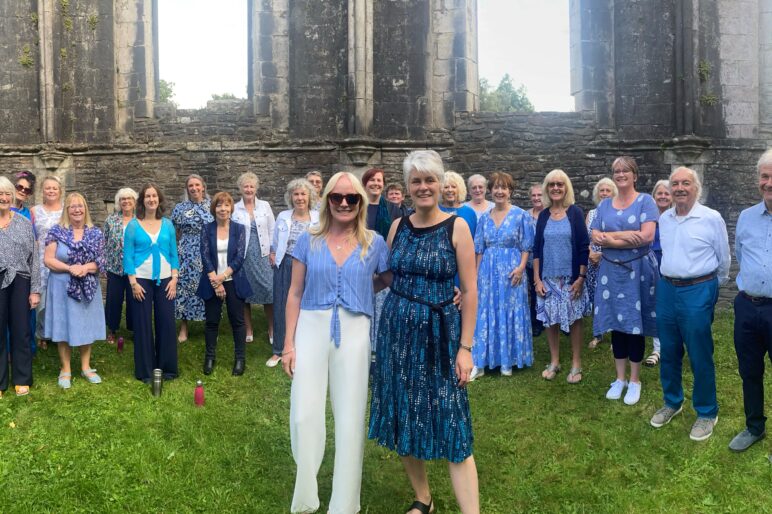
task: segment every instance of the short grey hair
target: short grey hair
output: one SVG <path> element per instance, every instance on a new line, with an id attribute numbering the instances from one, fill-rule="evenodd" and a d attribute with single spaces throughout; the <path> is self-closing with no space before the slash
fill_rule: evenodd
<path id="1" fill-rule="evenodd" d="M 670 184 L 669 180 L 661 179 L 656 182 L 652 190 L 652 191 L 651 195 L 654 196 L 659 188 L 661 187 L 665 187 L 669 192 L 670 190 Z"/>
<path id="2" fill-rule="evenodd" d="M 316 190 L 306 178 L 297 178 L 292 180 L 287 184 L 284 196 L 284 199 L 289 209 L 293 209 L 294 207 L 292 200 L 292 193 L 298 189 L 304 189 L 307 191 L 309 200 L 309 209 L 317 202 L 316 194 Z"/>
<path id="3" fill-rule="evenodd" d="M 134 199 L 136 204 L 136 202 L 138 199 L 138 193 L 131 188 L 125 187 L 118 190 L 115 195 L 114 200 L 114 207 L 116 212 L 119 212 L 121 210 L 120 205 L 120 200 L 123 198 L 130 197 Z"/>
<path id="4" fill-rule="evenodd" d="M 684 166 L 679 166 L 671 172 L 668 180 L 670 185 L 673 175 L 680 171 L 685 170 L 689 172 L 692 176 L 693 181 L 697 188 L 697 198 L 698 202 L 702 197 L 703 187 L 700 177 L 694 170 Z"/>
<path id="5" fill-rule="evenodd" d="M 762 154 L 757 164 L 757 171 L 760 172 L 762 167 L 768 166 L 772 166 L 772 148 L 769 148 Z"/>
<path id="6" fill-rule="evenodd" d="M 436 177 L 441 185 L 444 181 L 445 170 L 440 156 L 435 150 L 418 150 L 409 153 L 403 161 L 403 171 L 404 181 L 406 185 L 409 183 L 410 175 L 414 172 L 430 174 Z"/>
<path id="7" fill-rule="evenodd" d="M 255 173 L 251 172 L 245 172 L 240 175 L 237 180 L 237 185 L 240 191 L 245 183 L 250 182 L 254 182 L 256 190 L 259 189 L 260 183 L 259 179 Z"/>
<path id="8" fill-rule="evenodd" d="M 611 179 L 607 177 L 603 177 L 594 185 L 593 190 L 592 197 L 595 204 L 598 205 L 601 200 L 599 196 L 599 191 L 602 185 L 608 185 L 612 190 L 612 196 L 616 197 L 618 193 L 618 189 L 615 183 Z"/>
<path id="9" fill-rule="evenodd" d="M 4 192 L 9 193 L 12 197 L 12 201 L 15 201 L 15 187 L 13 183 L 7 178 L 3 176 L 0 176 L 0 192 Z"/>
<path id="10" fill-rule="evenodd" d="M 307 172 L 305 176 L 306 179 L 310 178 L 312 176 L 318 176 L 319 178 L 323 178 L 321 172 L 318 170 L 310 170 L 312 171 Z"/>
<path id="11" fill-rule="evenodd" d="M 187 188 L 190 180 L 194 179 L 198 180 L 202 183 L 204 190 L 204 199 L 210 199 L 209 195 L 207 191 L 207 186 L 206 182 L 203 177 L 197 174 L 190 174 L 185 181 L 185 185 L 184 190 L 182 196 L 182 201 L 188 201 L 189 199 L 188 192 Z"/>
<path id="12" fill-rule="evenodd" d="M 467 178 L 467 186 L 470 190 L 472 186 L 472 182 L 476 180 L 480 180 L 482 181 L 485 188 L 487 189 L 487 187 L 488 179 L 484 176 L 480 174 L 474 174 Z"/>

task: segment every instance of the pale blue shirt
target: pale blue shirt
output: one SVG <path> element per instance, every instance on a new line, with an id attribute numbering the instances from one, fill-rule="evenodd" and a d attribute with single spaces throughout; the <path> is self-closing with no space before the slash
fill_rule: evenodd
<path id="1" fill-rule="evenodd" d="M 737 221 L 735 239 L 735 251 L 740 269 L 736 281 L 739 290 L 743 291 L 752 296 L 772 298 L 772 215 L 768 212 L 764 202 L 760 203 L 742 211 Z"/>
<path id="2" fill-rule="evenodd" d="M 696 202 L 688 214 L 682 217 L 676 215 L 675 207 L 668 209 L 659 217 L 659 228 L 662 251 L 661 274 L 666 277 L 685 279 L 700 277 L 716 272 L 720 286 L 728 282 L 731 259 L 726 225 L 720 214 L 716 211 Z"/>
<path id="3" fill-rule="evenodd" d="M 343 265 L 338 267 L 325 241 L 320 239 L 315 240 L 307 231 L 300 236 L 291 253 L 292 257 L 306 265 L 306 271 L 303 295 L 301 301 L 301 310 L 324 310 L 333 309 L 330 330 L 330 337 L 335 343 L 336 347 L 340 345 L 341 331 L 338 308 L 342 307 L 355 314 L 363 314 L 372 319 L 374 311 L 373 275 L 382 273 L 388 270 L 388 248 L 382 236 L 375 232 L 372 244 L 364 258 L 361 258 L 361 248 L 358 244 Z"/>

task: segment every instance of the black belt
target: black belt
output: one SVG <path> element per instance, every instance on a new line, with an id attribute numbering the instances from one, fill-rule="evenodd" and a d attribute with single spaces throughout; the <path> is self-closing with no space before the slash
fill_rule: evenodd
<path id="1" fill-rule="evenodd" d="M 439 316 L 440 326 L 440 341 L 436 341 L 434 335 L 431 322 L 429 326 L 429 339 L 427 347 L 427 360 L 431 366 L 435 361 L 437 347 L 439 346 L 441 371 L 445 375 L 449 373 L 448 365 L 450 358 L 448 350 L 448 341 L 444 308 L 449 305 L 453 304 L 453 298 L 440 303 L 433 303 L 429 301 L 411 294 L 402 292 L 392 287 L 390 290 L 393 294 L 406 299 L 412 302 L 418 303 L 429 307 L 432 313 Z"/>
<path id="2" fill-rule="evenodd" d="M 758 297 L 750 295 L 743 291 L 740 291 L 739 294 L 751 302 L 756 305 L 761 305 L 772 304 L 772 298 L 766 297 Z"/>
<path id="3" fill-rule="evenodd" d="M 716 278 L 717 274 L 714 272 L 709 274 L 693 278 L 689 278 L 683 279 L 664 276 L 662 277 L 676 287 L 685 287 L 709 281 Z"/>
<path id="4" fill-rule="evenodd" d="M 643 258 L 648 255 L 648 250 L 632 258 L 623 261 L 617 260 L 613 260 L 609 258 L 604 254 L 601 254 L 602 259 L 610 263 L 621 266 L 626 269 L 630 272 L 634 271 L 632 267 L 627 265 L 630 263 Z"/>

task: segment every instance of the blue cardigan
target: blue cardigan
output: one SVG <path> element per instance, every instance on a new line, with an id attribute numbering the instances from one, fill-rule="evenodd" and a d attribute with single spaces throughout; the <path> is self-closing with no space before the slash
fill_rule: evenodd
<path id="1" fill-rule="evenodd" d="M 572 254 L 572 271 L 571 284 L 577 279 L 582 265 L 587 266 L 589 254 L 589 246 L 590 242 L 588 232 L 585 223 L 585 218 L 582 209 L 575 205 L 570 205 L 566 212 L 571 228 Z M 550 215 L 549 209 L 543 209 L 537 218 L 533 252 L 534 254 L 534 259 L 539 259 L 541 264 L 543 259 L 544 235 L 545 228 Z M 543 264 L 539 268 L 539 278 L 542 279 Z"/>
<path id="2" fill-rule="evenodd" d="M 232 279 L 237 297 L 243 300 L 252 295 L 252 290 L 246 277 L 243 273 L 242 267 L 245 259 L 246 234 L 244 225 L 231 221 L 229 225 L 229 234 L 227 254 L 227 264 L 233 271 Z M 217 273 L 218 258 L 217 253 L 217 221 L 206 224 L 203 228 L 200 239 L 200 246 L 202 265 L 202 271 L 196 294 L 204 300 L 210 300 L 215 294 L 207 274 L 213 272 Z"/>
<path id="3" fill-rule="evenodd" d="M 169 263 L 172 270 L 179 269 L 179 264 L 175 229 L 169 218 L 162 218 L 161 226 L 157 242 L 153 243 L 149 235 L 134 217 L 127 225 L 124 238 L 123 259 L 123 266 L 125 275 L 136 275 L 136 269 L 148 258 L 152 258 L 152 279 L 160 285 L 160 256 L 164 257 Z"/>

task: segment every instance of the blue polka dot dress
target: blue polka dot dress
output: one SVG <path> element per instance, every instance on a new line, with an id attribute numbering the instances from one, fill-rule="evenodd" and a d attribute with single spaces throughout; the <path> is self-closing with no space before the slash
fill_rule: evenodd
<path id="1" fill-rule="evenodd" d="M 630 334 L 656 337 L 656 300 L 655 289 L 659 274 L 655 255 L 648 244 L 639 248 L 625 249 L 603 248 L 603 258 L 598 271 L 594 305 L 593 334 L 599 334 L 614 331 Z M 615 232 L 633 230 L 640 230 L 642 224 L 651 221 L 657 222 L 658 210 L 652 196 L 640 192 L 638 196 L 627 209 L 615 209 L 612 204 L 612 199 L 604 199 L 597 208 L 597 214 L 590 227 L 604 232 Z"/>

